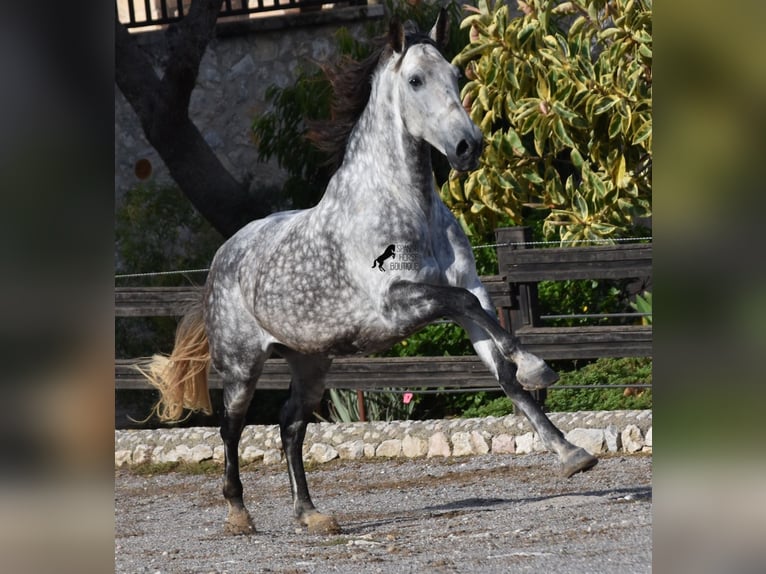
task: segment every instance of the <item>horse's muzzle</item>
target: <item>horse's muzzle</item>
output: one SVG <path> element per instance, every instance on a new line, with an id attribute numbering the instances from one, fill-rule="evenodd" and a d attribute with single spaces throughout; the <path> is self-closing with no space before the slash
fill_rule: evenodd
<path id="1" fill-rule="evenodd" d="M 460 140 L 455 147 L 454 152 L 448 155 L 448 159 L 452 167 L 458 171 L 470 171 L 478 167 L 480 157 L 483 150 L 483 136 L 478 128 L 475 129 L 478 134 L 473 134 Z"/>

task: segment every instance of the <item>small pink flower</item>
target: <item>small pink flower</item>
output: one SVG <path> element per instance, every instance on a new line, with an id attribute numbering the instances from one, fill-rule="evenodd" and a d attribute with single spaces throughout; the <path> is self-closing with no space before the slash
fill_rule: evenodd
<path id="1" fill-rule="evenodd" d="M 413 393 L 409 392 L 407 392 L 403 394 L 403 403 L 405 404 L 409 404 L 411 401 L 413 397 Z"/>

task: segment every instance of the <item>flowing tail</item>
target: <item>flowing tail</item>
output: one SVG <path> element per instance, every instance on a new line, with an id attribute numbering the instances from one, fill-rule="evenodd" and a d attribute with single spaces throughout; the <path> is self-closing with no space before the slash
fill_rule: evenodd
<path id="1" fill-rule="evenodd" d="M 212 415 L 212 407 L 208 387 L 208 372 L 211 361 L 202 310 L 202 300 L 192 306 L 179 323 L 176 333 L 174 348 L 169 356 L 156 354 L 144 367 L 139 369 L 152 385 L 159 390 L 161 395 L 159 400 L 152 410 L 163 421 L 180 421 L 185 408 L 190 411 L 187 416 L 200 411 Z"/>

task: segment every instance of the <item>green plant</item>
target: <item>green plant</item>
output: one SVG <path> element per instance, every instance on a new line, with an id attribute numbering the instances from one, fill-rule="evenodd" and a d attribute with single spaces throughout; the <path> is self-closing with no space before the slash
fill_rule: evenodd
<path id="1" fill-rule="evenodd" d="M 566 280 L 564 281 L 543 281 L 538 284 L 538 291 L 541 313 L 545 315 L 589 314 L 612 313 L 627 311 L 627 304 L 623 295 L 624 287 L 628 280 L 612 281 L 590 280 Z M 570 326 L 593 323 L 593 318 L 570 318 L 554 319 L 544 322 L 548 326 Z"/>
<path id="2" fill-rule="evenodd" d="M 636 300 L 630 303 L 631 307 L 638 312 L 648 314 L 641 318 L 644 325 L 652 325 L 652 292 L 644 291 L 643 295 L 636 295 Z"/>
<path id="3" fill-rule="evenodd" d="M 562 389 L 550 390 L 545 404 L 552 411 L 611 410 L 636 409 L 645 409 L 652 408 L 652 390 L 635 387 L 635 392 L 626 393 L 624 388 Z M 652 383 L 652 360 L 648 358 L 627 357 L 600 359 L 575 371 L 562 373 L 558 386 L 575 385 L 591 386 L 604 385 L 632 385 Z"/>
<path id="4" fill-rule="evenodd" d="M 546 400 L 546 409 L 556 412 L 571 412 L 585 410 L 607 410 L 652 409 L 652 390 L 637 387 L 564 389 L 567 386 L 635 385 L 652 383 L 652 360 L 647 358 L 602 358 L 577 370 L 560 372 L 560 381 L 550 388 Z M 512 402 L 506 396 L 480 401 L 461 412 L 461 417 L 503 416 L 513 412 Z"/>
<path id="5" fill-rule="evenodd" d="M 416 401 L 412 399 L 405 404 L 402 393 L 381 390 L 380 392 L 368 393 L 364 395 L 365 420 L 381 420 L 385 421 L 398 420 L 406 420 L 411 417 Z M 360 420 L 358 397 L 357 391 L 334 389 L 329 389 L 329 417 L 332 422 L 354 422 Z"/>
<path id="6" fill-rule="evenodd" d="M 512 17 L 506 2 L 480 0 L 463 21 L 463 27 L 470 29 L 470 42 L 452 61 L 463 69 L 469 81 L 462 90 L 463 103 L 484 133 L 487 144 L 479 168 L 468 175 L 453 173 L 441 189 L 442 197 L 467 228 L 494 227 L 498 214 L 506 214 L 518 225 L 522 225 L 529 207 L 545 211 L 544 236 L 572 242 L 614 238 L 628 234 L 637 217 L 651 214 L 652 118 L 652 0 L 594 0 L 590 2 L 535 0 L 517 3 L 524 15 Z"/>
<path id="7" fill-rule="evenodd" d="M 202 268 L 206 268 L 223 240 L 222 236 L 201 216 L 177 186 L 148 181 L 129 189 L 115 215 L 116 263 L 117 273 L 124 274 Z M 121 279 L 121 285 L 133 284 L 162 286 L 179 284 L 190 279 L 174 275 Z"/>
<path id="8" fill-rule="evenodd" d="M 272 85 L 265 92 L 266 101 L 272 105 L 272 111 L 255 118 L 252 127 L 258 152 L 259 160 L 268 160 L 274 157 L 280 166 L 287 171 L 288 177 L 282 188 L 282 195 L 290 199 L 294 208 L 312 207 L 321 197 L 331 175 L 327 162 L 328 158 L 305 138 L 305 118 L 322 119 L 329 117 L 331 90 L 330 85 L 319 71 L 301 71 L 293 85 L 282 88 Z"/>
<path id="9" fill-rule="evenodd" d="M 115 215 L 116 267 L 117 274 L 125 274 L 207 268 L 223 239 L 196 210 L 176 186 L 158 184 L 150 180 L 129 189 Z M 171 317 L 144 317 L 140 318 L 120 318 L 116 320 L 115 339 L 116 357 L 135 357 L 144 356 L 160 351 L 169 351 L 172 347 L 177 320 Z M 189 275 L 165 275 L 118 279 L 118 286 L 175 286 L 204 280 L 204 274 Z"/>

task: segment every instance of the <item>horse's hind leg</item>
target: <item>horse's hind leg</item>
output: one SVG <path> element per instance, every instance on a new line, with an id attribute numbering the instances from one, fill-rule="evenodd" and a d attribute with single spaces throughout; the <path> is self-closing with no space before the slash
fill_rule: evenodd
<path id="1" fill-rule="evenodd" d="M 408 321 L 427 323 L 442 317 L 447 317 L 461 324 L 468 322 L 474 325 L 490 338 L 502 356 L 516 364 L 517 369 L 516 378 L 524 388 L 533 390 L 547 387 L 558 380 L 558 375 L 542 360 L 521 348 L 515 338 L 500 326 L 496 319 L 490 316 L 485 310 L 477 297 L 468 290 L 461 287 L 442 286 L 401 281 L 390 285 L 387 311 L 395 318 L 399 316 Z"/>
<path id="2" fill-rule="evenodd" d="M 304 355 L 288 349 L 279 349 L 280 354 L 289 362 L 292 376 L 289 399 L 283 407 L 280 416 L 280 426 L 282 443 L 286 458 L 291 489 L 294 515 L 303 524 L 307 526 L 310 533 L 327 534 L 340 532 L 340 528 L 333 517 L 319 513 L 312 502 L 308 488 L 303 461 L 302 451 L 307 425 L 313 414 L 318 409 L 324 390 L 324 380 L 331 364 L 331 359 L 324 355 Z"/>
<path id="3" fill-rule="evenodd" d="M 224 443 L 225 463 L 223 494 L 228 505 L 228 513 L 225 531 L 234 534 L 247 534 L 255 532 L 252 520 L 244 504 L 243 495 L 243 488 L 240 477 L 238 446 L 245 423 L 245 418 L 256 387 L 256 382 L 266 359 L 266 354 L 258 357 L 248 374 L 248 377 L 241 381 L 242 375 L 237 376 L 226 372 L 222 375 L 224 379 L 223 397 L 224 401 L 224 413 L 220 433 Z"/>

